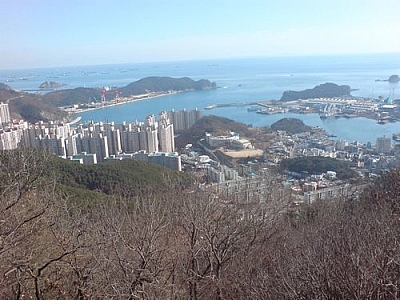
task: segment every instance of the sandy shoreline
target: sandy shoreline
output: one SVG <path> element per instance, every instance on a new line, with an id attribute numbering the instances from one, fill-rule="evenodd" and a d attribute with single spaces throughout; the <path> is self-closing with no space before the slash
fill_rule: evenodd
<path id="1" fill-rule="evenodd" d="M 70 115 L 75 115 L 86 112 L 114 106 L 126 104 L 141 101 L 156 98 L 164 96 L 171 95 L 178 93 L 179 92 L 158 92 L 156 93 L 152 93 L 133 96 L 121 98 L 117 100 L 106 101 L 105 103 L 98 103 L 92 104 L 96 107 L 80 108 L 69 107 L 67 108 L 60 108 L 69 114 Z"/>

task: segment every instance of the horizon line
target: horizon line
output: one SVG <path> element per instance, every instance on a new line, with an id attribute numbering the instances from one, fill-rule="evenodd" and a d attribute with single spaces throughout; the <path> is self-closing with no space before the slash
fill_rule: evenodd
<path id="1" fill-rule="evenodd" d="M 220 61 L 239 60 L 263 59 L 286 58 L 301 58 L 324 57 L 352 57 L 359 56 L 396 55 L 400 55 L 400 51 L 398 52 L 385 52 L 363 53 L 340 53 L 332 54 L 334 53 L 304 54 L 285 54 L 265 55 L 261 54 L 259 55 L 255 55 L 223 57 L 207 58 L 203 58 L 160 60 L 147 60 L 135 62 L 125 62 L 103 63 L 82 64 L 60 65 L 48 66 L 38 67 L 40 66 L 32 67 L 22 67 L 0 68 L 0 71 L 34 70 L 39 69 L 69 68 L 79 67 L 83 67 L 121 65 L 133 65 L 167 63 L 192 62 Z"/>

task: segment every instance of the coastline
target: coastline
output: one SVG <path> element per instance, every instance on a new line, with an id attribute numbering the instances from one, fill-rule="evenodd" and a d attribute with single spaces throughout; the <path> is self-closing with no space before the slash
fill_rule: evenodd
<path id="1" fill-rule="evenodd" d="M 105 103 L 99 103 L 91 104 L 95 106 L 93 107 L 82 108 L 68 107 L 64 107 L 60 108 L 72 116 L 77 115 L 90 111 L 97 110 L 107 107 L 109 107 L 126 104 L 145 100 L 150 99 L 152 99 L 164 96 L 176 94 L 181 92 L 175 91 L 173 92 L 157 92 L 139 95 L 121 98 L 117 100 L 106 101 Z"/>

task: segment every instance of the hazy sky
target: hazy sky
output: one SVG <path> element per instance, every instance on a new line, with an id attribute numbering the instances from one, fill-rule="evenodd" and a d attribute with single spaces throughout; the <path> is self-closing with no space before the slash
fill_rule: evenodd
<path id="1" fill-rule="evenodd" d="M 334 54 L 400 52 L 400 0 L 209 0 L 5 0 L 1 2 L 0 17 L 0 69 L 119 63 L 197 59 L 216 59 L 226 57 L 275 56 L 286 55 L 297 56 L 319 54 Z"/>

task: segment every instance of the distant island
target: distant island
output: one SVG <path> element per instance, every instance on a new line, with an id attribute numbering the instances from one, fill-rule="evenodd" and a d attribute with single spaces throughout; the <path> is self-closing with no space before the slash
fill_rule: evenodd
<path id="1" fill-rule="evenodd" d="M 53 89 L 62 87 L 66 85 L 66 84 L 59 83 L 59 82 L 50 81 L 46 81 L 42 83 L 39 87 L 41 89 Z"/>
<path id="2" fill-rule="evenodd" d="M 387 79 L 383 79 L 385 80 L 379 79 L 375 80 L 376 82 L 380 82 L 380 81 L 384 82 L 397 83 L 400 81 L 400 79 L 398 75 L 392 75 Z"/>
<path id="3" fill-rule="evenodd" d="M 280 100 L 283 101 L 289 101 L 303 99 L 317 98 L 321 98 L 325 97 L 326 98 L 343 97 L 350 96 L 351 88 L 347 85 L 339 85 L 332 83 L 325 83 L 315 87 L 312 89 L 308 89 L 301 91 L 293 91 L 289 90 L 284 92 Z"/>
<path id="4" fill-rule="evenodd" d="M 398 75 L 392 75 L 388 78 L 388 82 L 392 83 L 396 83 L 400 81 L 400 79 Z"/>

